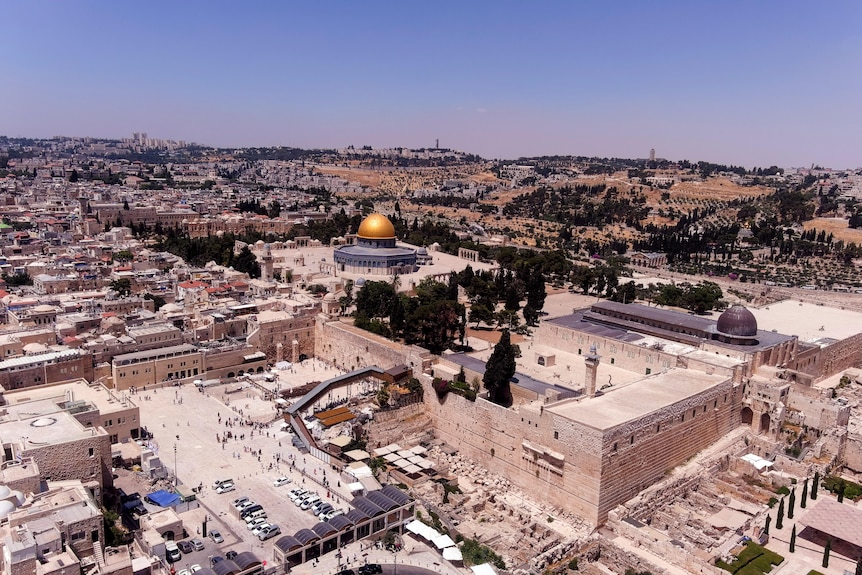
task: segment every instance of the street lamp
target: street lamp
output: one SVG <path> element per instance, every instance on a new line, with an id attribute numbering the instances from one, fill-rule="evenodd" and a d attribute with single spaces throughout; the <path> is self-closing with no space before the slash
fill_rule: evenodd
<path id="1" fill-rule="evenodd" d="M 174 453 L 174 476 L 175 474 L 174 485 L 178 485 L 177 461 L 177 447 L 176 442 L 173 447 Z"/>

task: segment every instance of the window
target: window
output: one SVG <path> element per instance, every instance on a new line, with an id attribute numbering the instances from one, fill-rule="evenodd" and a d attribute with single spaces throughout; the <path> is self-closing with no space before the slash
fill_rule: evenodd
<path id="1" fill-rule="evenodd" d="M 559 439 L 559 432 L 555 430 L 554 433 L 554 439 Z"/>
<path id="2" fill-rule="evenodd" d="M 94 449 L 95 448 L 92 447 L 88 448 L 88 455 L 89 457 L 93 457 L 94 455 Z"/>

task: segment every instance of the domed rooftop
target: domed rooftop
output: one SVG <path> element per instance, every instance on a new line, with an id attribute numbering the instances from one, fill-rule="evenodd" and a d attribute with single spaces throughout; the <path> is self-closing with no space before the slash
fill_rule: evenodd
<path id="1" fill-rule="evenodd" d="M 360 238 L 371 239 L 395 239 L 395 228 L 388 218 L 381 214 L 375 213 L 368 216 L 360 225 L 357 234 Z"/>
<path id="2" fill-rule="evenodd" d="M 733 305 L 721 314 L 717 322 L 717 330 L 724 334 L 740 337 L 752 337 L 757 335 L 758 326 L 755 316 L 746 308 L 740 305 Z"/>

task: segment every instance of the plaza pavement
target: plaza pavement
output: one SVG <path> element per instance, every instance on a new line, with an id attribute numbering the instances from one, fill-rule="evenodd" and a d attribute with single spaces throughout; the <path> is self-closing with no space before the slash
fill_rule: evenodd
<path id="1" fill-rule="evenodd" d="M 313 526 L 318 520 L 295 506 L 285 495 L 296 484 L 314 490 L 335 507 L 347 510 L 350 493 L 340 485 L 336 473 L 311 456 L 301 454 L 291 443 L 292 434 L 280 430 L 282 420 L 271 401 L 265 401 L 260 391 L 246 382 L 199 389 L 192 385 L 142 389 L 130 397 L 140 406 L 141 424 L 154 434 L 150 444 L 170 470 L 176 468 L 180 483 L 189 487 L 202 487 L 198 497 L 201 507 L 180 514 L 191 537 L 202 535 L 203 521 L 208 518 L 207 530 L 218 529 L 226 540 L 216 549 L 210 540 L 206 541 L 208 553 L 222 555 L 229 550 L 250 550 L 271 566 L 273 559 L 272 546 L 280 535 L 262 543 L 256 539 L 236 515 L 231 503 L 236 497 L 247 496 L 261 504 L 285 536 Z M 363 563 L 409 563 L 443 573 L 460 573 L 458 569 L 445 562 L 438 551 L 405 536 L 403 550 L 397 554 L 372 547 L 368 541 L 354 542 L 343 550 L 341 559 L 331 552 L 320 558 L 317 565 L 308 564 L 294 568 L 293 573 L 334 573 L 346 563 L 354 568 Z M 327 379 L 344 373 L 314 358 L 279 371 L 277 382 L 260 384 L 281 389 Z M 232 478 L 237 486 L 235 491 L 220 495 L 213 490 L 213 481 Z M 274 488 L 272 481 L 282 475 L 292 478 L 292 484 Z M 261 424 L 259 428 L 240 424 L 244 419 Z M 338 390 L 328 401 L 342 397 L 346 390 Z M 227 433 L 233 436 L 225 442 L 220 441 Z M 323 485 L 324 476 L 330 483 Z"/>

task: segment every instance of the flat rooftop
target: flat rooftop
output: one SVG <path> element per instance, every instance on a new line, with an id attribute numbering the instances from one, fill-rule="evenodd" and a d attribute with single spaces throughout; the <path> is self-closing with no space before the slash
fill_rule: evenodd
<path id="1" fill-rule="evenodd" d="M 571 420 L 603 431 L 642 417 L 712 388 L 727 380 L 727 376 L 706 374 L 695 370 L 672 369 L 628 384 L 608 388 L 600 395 L 578 401 L 565 402 L 547 407 L 546 410 Z"/>
<path id="2" fill-rule="evenodd" d="M 71 415 L 60 408 L 54 400 L 39 400 L 30 402 L 7 406 L 7 414 L 0 419 L 0 434 L 4 443 L 23 441 L 26 448 L 35 448 L 41 445 L 64 443 L 82 438 L 94 436 L 97 431 L 93 428 L 85 428 Z"/>

